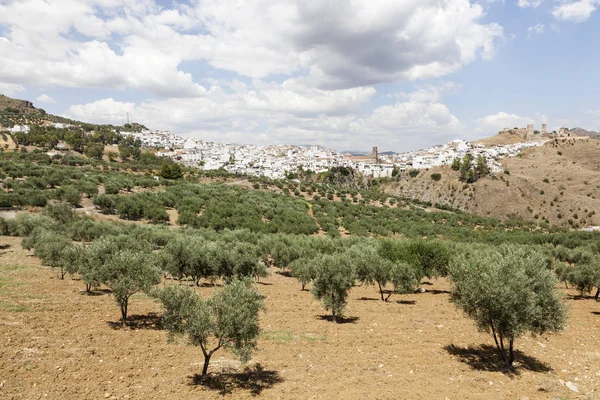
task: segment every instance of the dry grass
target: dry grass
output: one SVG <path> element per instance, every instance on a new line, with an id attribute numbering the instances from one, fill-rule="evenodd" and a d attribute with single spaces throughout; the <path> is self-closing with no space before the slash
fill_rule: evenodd
<path id="1" fill-rule="evenodd" d="M 471 185 L 466 185 L 458 180 L 459 174 L 448 167 L 436 168 L 422 172 L 415 178 L 404 177 L 385 188 L 389 193 L 445 204 L 484 216 L 503 218 L 515 216 L 540 222 L 546 218 L 551 224 L 569 226 L 568 219 L 581 226 L 600 226 L 600 140 L 571 138 L 562 140 L 557 143 L 551 142 L 542 147 L 528 149 L 519 157 L 505 158 L 500 161 L 510 174 L 499 173 L 494 177 L 487 177 Z M 440 182 L 434 182 L 430 176 L 434 171 L 443 174 Z"/>

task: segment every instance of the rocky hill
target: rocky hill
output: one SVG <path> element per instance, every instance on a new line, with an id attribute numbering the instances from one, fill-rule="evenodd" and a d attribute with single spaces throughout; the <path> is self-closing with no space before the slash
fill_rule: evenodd
<path id="1" fill-rule="evenodd" d="M 600 225 L 600 155 L 600 140 L 583 138 L 566 138 L 549 141 L 545 146 L 528 149 L 518 157 L 501 159 L 505 171 L 481 179 L 472 185 L 459 181 L 459 173 L 448 167 L 442 167 L 421 171 L 418 176 L 412 178 L 407 174 L 403 174 L 396 180 L 384 186 L 386 192 L 404 197 L 446 205 L 484 216 L 500 218 L 520 218 L 579 228 L 580 227 Z M 441 179 L 437 182 L 430 177 L 434 173 L 441 173 Z"/>
<path id="2" fill-rule="evenodd" d="M 569 133 L 573 136 L 589 137 L 594 138 L 600 138 L 600 132 L 593 131 L 589 131 L 585 129 L 577 127 L 569 130 Z"/>

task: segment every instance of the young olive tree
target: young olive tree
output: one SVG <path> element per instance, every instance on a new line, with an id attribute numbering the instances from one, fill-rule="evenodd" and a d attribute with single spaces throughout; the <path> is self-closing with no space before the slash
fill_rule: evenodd
<path id="1" fill-rule="evenodd" d="M 210 361 L 213 354 L 222 348 L 230 349 L 244 363 L 250 360 L 252 352 L 256 346 L 256 341 L 260 333 L 259 320 L 259 312 L 264 309 L 263 298 L 252 284 L 251 280 L 240 280 L 234 279 L 224 286 L 222 290 L 215 293 L 209 300 L 204 300 L 190 287 L 170 286 L 158 291 L 157 296 L 166 311 L 163 317 L 163 326 L 167 329 L 170 341 L 176 336 L 187 336 L 190 344 L 201 348 L 204 358 L 202 377 L 207 374 Z"/>
<path id="2" fill-rule="evenodd" d="M 61 262 L 62 258 L 62 254 L 65 248 L 71 245 L 71 240 L 61 234 L 46 230 L 42 230 L 37 237 L 33 248 L 34 250 L 34 255 L 42 260 L 43 264 L 59 269 L 59 275 L 60 279 L 63 279 L 66 272 L 64 263 Z"/>
<path id="3" fill-rule="evenodd" d="M 540 253 L 520 246 L 508 245 L 498 249 L 478 250 L 456 256 L 451 267 L 451 276 L 454 284 L 452 296 L 452 301 L 471 318 L 475 321 L 480 330 L 492 333 L 496 345 L 507 369 L 513 368 L 514 359 L 514 340 L 526 333 L 539 334 L 562 330 L 566 319 L 566 307 L 554 288 L 557 281 L 555 274 L 546 267 L 546 258 Z"/>
<path id="4" fill-rule="evenodd" d="M 308 284 L 314 280 L 316 276 L 316 266 L 317 260 L 313 258 L 299 258 L 301 259 L 294 260 L 289 266 L 293 277 L 299 281 L 301 285 L 301 290 L 304 291 L 307 284 Z"/>
<path id="5" fill-rule="evenodd" d="M 122 324 L 125 324 L 128 312 L 129 301 L 132 295 L 139 292 L 147 292 L 155 285 L 161 282 L 161 272 L 156 262 L 153 254 L 128 250 L 122 250 L 109 258 L 108 262 L 103 265 L 102 279 L 104 284 L 111 289 L 114 297 L 121 310 L 121 317 Z"/>
<path id="6" fill-rule="evenodd" d="M 343 311 L 349 291 L 353 287 L 355 280 L 355 271 L 351 259 L 347 253 L 339 253 L 332 255 L 326 255 L 322 257 L 317 266 L 315 278 L 312 289 L 313 295 L 324 303 L 326 309 L 331 309 L 333 322 L 337 322 L 337 317 L 343 317 Z"/>
<path id="7" fill-rule="evenodd" d="M 385 299 L 387 302 L 393 293 L 401 294 L 413 292 L 419 283 L 415 269 L 412 265 L 404 262 L 399 262 L 392 265 L 389 273 L 390 278 L 389 279 L 394 288 Z"/>

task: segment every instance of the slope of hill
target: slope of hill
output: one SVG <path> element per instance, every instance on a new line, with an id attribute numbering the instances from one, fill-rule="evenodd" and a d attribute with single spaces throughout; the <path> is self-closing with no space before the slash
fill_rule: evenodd
<path id="1" fill-rule="evenodd" d="M 572 136 L 581 136 L 595 138 L 600 138 L 600 132 L 590 131 L 587 130 L 579 127 L 575 127 L 577 128 L 570 129 L 569 132 Z"/>
<path id="2" fill-rule="evenodd" d="M 505 172 L 484 178 L 473 184 L 468 185 L 459 181 L 459 174 L 448 167 L 441 167 L 422 172 L 413 179 L 404 174 L 397 180 L 383 187 L 386 192 L 408 198 L 421 200 L 450 206 L 484 216 L 500 218 L 519 218 L 567 226 L 580 227 L 600 224 L 600 215 L 596 214 L 600 207 L 600 141 L 592 139 L 567 138 L 548 142 L 545 146 L 529 149 L 517 157 L 502 159 L 501 163 L 506 168 Z M 442 178 L 439 182 L 432 180 L 431 173 L 441 173 Z"/>
<path id="3" fill-rule="evenodd" d="M 46 121 L 51 122 L 56 122 L 80 125 L 83 123 L 47 113 L 44 109 L 35 107 L 30 101 L 24 100 L 14 99 L 0 94 L 0 126 L 5 127 L 10 127 L 19 124 L 41 124 Z"/>

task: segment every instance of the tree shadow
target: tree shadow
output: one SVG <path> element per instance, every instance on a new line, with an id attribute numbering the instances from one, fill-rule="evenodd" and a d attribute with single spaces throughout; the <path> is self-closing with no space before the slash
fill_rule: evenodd
<path id="1" fill-rule="evenodd" d="M 379 298 L 365 297 L 361 297 L 357 300 L 366 301 L 381 301 L 381 299 Z"/>
<path id="2" fill-rule="evenodd" d="M 272 286 L 273 284 L 274 283 L 264 282 L 258 281 L 257 284 L 265 286 Z"/>
<path id="3" fill-rule="evenodd" d="M 112 329 L 117 330 L 125 328 L 128 328 L 132 330 L 162 330 L 162 321 L 161 316 L 154 312 L 152 312 L 145 315 L 132 315 L 127 317 L 127 321 L 124 325 L 119 321 L 107 321 L 107 323 Z"/>
<path id="4" fill-rule="evenodd" d="M 421 282 L 421 285 L 433 286 L 433 283 L 428 281 L 425 281 Z"/>
<path id="5" fill-rule="evenodd" d="M 6 244 L 4 245 L 0 245 L 0 250 L 5 250 L 10 248 L 11 246 L 10 244 Z"/>
<path id="6" fill-rule="evenodd" d="M 109 294 L 113 293 L 112 292 L 112 290 L 108 289 L 95 289 L 95 290 L 88 291 L 90 292 L 84 290 L 79 292 L 81 295 L 92 296 L 101 296 Z"/>
<path id="7" fill-rule="evenodd" d="M 415 305 L 416 303 L 416 301 L 414 300 L 397 300 L 396 302 L 397 304 L 408 305 Z"/>
<path id="8" fill-rule="evenodd" d="M 591 313 L 595 315 L 599 315 L 600 317 L 600 312 L 596 311 L 592 311 Z"/>
<path id="9" fill-rule="evenodd" d="M 433 289 L 431 290 L 427 290 L 426 293 L 437 295 L 440 294 L 451 294 L 451 292 L 447 290 L 441 290 Z"/>
<path id="10" fill-rule="evenodd" d="M 214 282 L 201 282 L 199 286 L 204 288 L 207 287 L 215 288 L 217 287 L 221 287 L 224 285 Z M 192 286 L 197 286 L 193 284 L 192 282 Z"/>
<path id="11" fill-rule="evenodd" d="M 280 275 L 285 277 L 292 278 L 293 276 L 291 272 L 287 270 L 280 270 L 275 272 Z"/>
<path id="12" fill-rule="evenodd" d="M 191 385 L 200 385 L 208 389 L 218 391 L 220 395 L 227 395 L 232 393 L 234 389 L 247 390 L 254 396 L 259 396 L 263 390 L 268 389 L 279 383 L 284 382 L 277 371 L 266 370 L 259 364 L 253 367 L 247 367 L 241 372 L 226 372 L 215 374 L 211 374 L 204 376 L 196 374 L 191 377 Z"/>
<path id="13" fill-rule="evenodd" d="M 567 295 L 567 299 L 572 300 L 593 300 L 594 298 L 594 296 L 590 295 Z"/>
<path id="14" fill-rule="evenodd" d="M 336 319 L 336 323 L 341 324 L 343 324 L 354 323 L 360 319 L 359 317 L 343 317 L 337 316 Z M 317 319 L 326 321 L 333 322 L 333 318 L 332 315 L 327 314 L 329 315 L 318 315 Z"/>
<path id="15" fill-rule="evenodd" d="M 514 350 L 515 360 L 515 367 L 511 370 L 507 370 L 496 347 L 491 345 L 483 344 L 478 347 L 472 347 L 468 348 L 458 347 L 452 344 L 443 348 L 450 354 L 457 357 L 460 361 L 468 365 L 473 369 L 480 371 L 501 372 L 510 376 L 516 376 L 520 375 L 519 369 L 523 369 L 534 372 L 549 372 L 553 370 L 549 365 L 531 356 L 529 356 L 518 350 Z"/>

